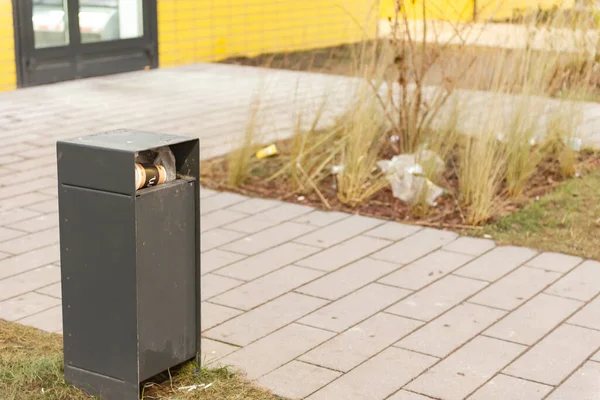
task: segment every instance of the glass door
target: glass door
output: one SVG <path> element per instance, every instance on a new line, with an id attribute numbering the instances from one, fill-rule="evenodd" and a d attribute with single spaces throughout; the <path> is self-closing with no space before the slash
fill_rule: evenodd
<path id="1" fill-rule="evenodd" d="M 81 33 L 81 39 L 82 43 L 90 43 L 102 41 L 110 41 L 143 37 L 143 9 L 142 0 L 80 0 L 79 21 L 79 29 Z"/>
<path id="2" fill-rule="evenodd" d="M 70 42 L 69 31 L 69 19 L 68 12 L 69 8 L 67 0 L 33 0 L 32 22 L 34 34 L 34 43 L 36 49 L 68 46 Z"/>
<path id="3" fill-rule="evenodd" d="M 13 0 L 17 16 L 17 35 L 19 82 L 21 87 L 60 81 L 156 67 L 158 63 L 157 56 L 156 22 L 156 0 Z"/>

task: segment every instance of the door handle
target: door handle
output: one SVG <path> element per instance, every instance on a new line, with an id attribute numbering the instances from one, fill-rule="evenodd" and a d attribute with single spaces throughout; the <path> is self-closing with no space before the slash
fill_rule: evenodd
<path id="1" fill-rule="evenodd" d="M 25 60 L 25 67 L 27 71 L 32 72 L 34 71 L 37 65 L 37 62 L 35 58 L 29 58 Z"/>

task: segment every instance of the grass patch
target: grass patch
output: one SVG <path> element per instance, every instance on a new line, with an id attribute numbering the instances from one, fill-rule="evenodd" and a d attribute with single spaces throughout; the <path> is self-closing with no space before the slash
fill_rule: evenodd
<path id="1" fill-rule="evenodd" d="M 93 398 L 67 384 L 63 378 L 62 336 L 48 333 L 18 324 L 0 320 L 0 400 L 80 400 Z M 168 374 L 156 377 L 145 385 L 143 399 L 222 400 L 274 400 L 279 398 L 266 391 L 258 388 L 225 368 L 196 368 L 195 363 L 188 363 L 171 371 L 171 380 Z M 183 386 L 213 383 L 208 389 L 200 389 L 189 392 L 178 389 Z"/>
<path id="2" fill-rule="evenodd" d="M 483 231 L 470 231 L 471 234 L 479 235 L 488 234 L 501 243 L 532 247 L 537 249 L 560 252 L 600 260 L 600 203 L 597 198 L 600 187 L 600 171 L 594 171 L 588 175 L 562 183 L 551 193 L 530 204 L 521 210 L 501 218 L 495 222 L 485 227 Z"/>

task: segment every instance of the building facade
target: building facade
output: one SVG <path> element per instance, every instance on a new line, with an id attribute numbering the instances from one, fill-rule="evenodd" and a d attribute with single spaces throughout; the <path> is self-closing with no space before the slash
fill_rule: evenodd
<path id="1" fill-rule="evenodd" d="M 205 61 L 213 61 L 235 56 L 249 56 L 260 54 L 330 46 L 376 37 L 378 22 L 394 15 L 396 0 L 129 0 L 0 0 L 0 91 L 67 80 L 121 72 L 172 66 Z M 460 20 L 471 20 L 475 17 L 488 18 L 492 15 L 507 15 L 518 2 L 518 7 L 556 4 L 558 0 L 428 0 L 429 18 Z M 422 0 L 405 1 L 413 18 L 420 18 L 419 8 Z"/>

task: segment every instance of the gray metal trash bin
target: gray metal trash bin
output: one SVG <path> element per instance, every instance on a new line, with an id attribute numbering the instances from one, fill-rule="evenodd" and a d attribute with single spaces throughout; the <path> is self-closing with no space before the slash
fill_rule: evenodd
<path id="1" fill-rule="evenodd" d="M 199 144 L 197 139 L 126 130 L 119 130 L 57 142 L 60 233 L 65 373 L 66 381 L 103 400 L 138 399 L 141 382 L 194 357 L 200 352 Z M 141 190 L 135 191 L 134 157 L 136 152 L 157 148 L 168 145 L 176 157 L 177 180 Z"/>

